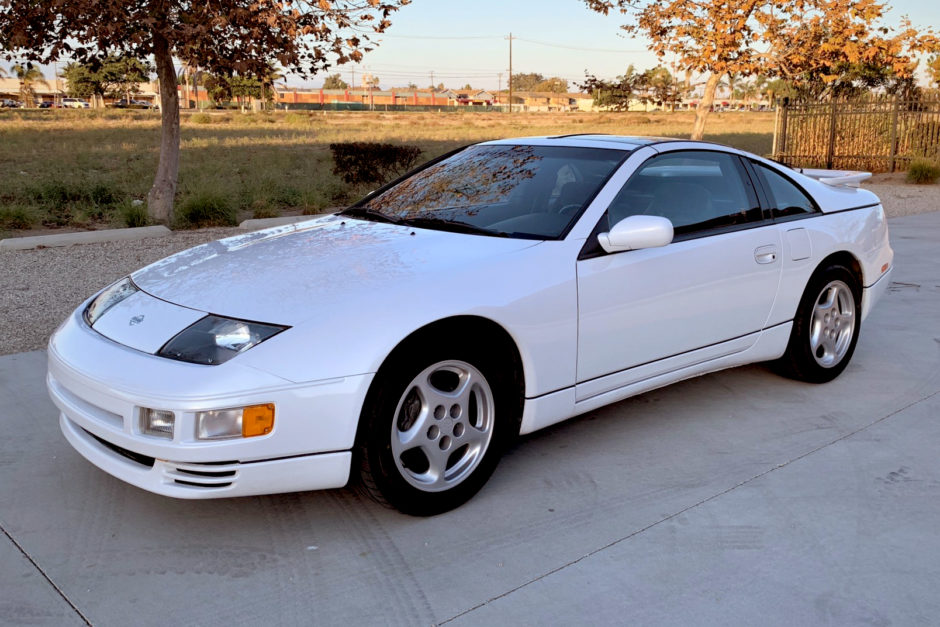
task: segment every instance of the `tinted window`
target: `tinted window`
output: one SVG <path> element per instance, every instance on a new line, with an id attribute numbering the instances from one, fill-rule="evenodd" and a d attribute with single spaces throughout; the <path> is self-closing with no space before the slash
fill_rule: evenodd
<path id="1" fill-rule="evenodd" d="M 633 215 L 655 215 L 670 218 L 677 236 L 714 228 L 744 224 L 762 220 L 762 214 L 753 188 L 745 180 L 741 165 L 735 156 L 724 153 L 695 151 L 671 153 L 651 158 L 630 178 L 608 209 L 608 219 L 611 226 L 626 217 Z"/>
<path id="2" fill-rule="evenodd" d="M 629 151 L 589 148 L 506 145 L 473 146 L 419 172 L 373 198 L 368 198 L 356 207 L 378 212 L 402 222 L 414 221 L 416 225 L 429 228 L 449 228 L 444 220 L 472 226 L 492 233 L 552 239 L 560 237 L 626 156 Z"/>
<path id="3" fill-rule="evenodd" d="M 814 203 L 802 189 L 771 168 L 759 163 L 754 163 L 755 168 L 762 177 L 765 183 L 765 188 L 772 204 L 774 217 L 779 217 L 811 213 L 816 210 Z"/>

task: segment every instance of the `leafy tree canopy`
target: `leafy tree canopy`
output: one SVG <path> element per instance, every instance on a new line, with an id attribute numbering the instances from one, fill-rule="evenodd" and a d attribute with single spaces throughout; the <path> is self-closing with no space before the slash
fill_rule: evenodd
<path id="1" fill-rule="evenodd" d="M 540 92 L 563 93 L 567 93 L 568 89 L 568 81 L 564 79 L 556 77 L 552 77 L 544 80 L 538 83 L 534 86 L 534 91 Z"/>
<path id="2" fill-rule="evenodd" d="M 543 82 L 545 78 L 542 74 L 536 73 L 519 73 L 512 75 L 510 82 L 512 89 L 518 91 L 535 91 L 535 88 L 538 84 Z"/>
<path id="3" fill-rule="evenodd" d="M 921 35 L 905 19 L 898 32 L 882 24 L 886 5 L 875 0 L 583 0 L 589 8 L 605 15 L 614 9 L 629 18 L 622 28 L 632 34 L 642 34 L 650 40 L 650 49 L 660 56 L 676 55 L 681 68 L 709 75 L 691 136 L 700 140 L 704 131 L 705 118 L 711 107 L 720 78 L 726 75 L 745 77 L 760 73 L 783 77 L 793 82 L 803 77 L 818 77 L 826 83 L 836 79 L 839 63 L 877 63 L 890 67 L 897 76 L 906 77 L 912 70 L 912 54 L 938 45 L 932 33 Z"/>
<path id="4" fill-rule="evenodd" d="M 110 97 L 125 97 L 138 91 L 138 83 L 148 81 L 153 70 L 147 63 L 129 56 L 111 55 L 102 59 L 97 59 L 84 63 L 68 63 L 62 71 L 62 76 L 68 81 L 68 93 L 72 96 L 85 98 L 93 96 Z"/>
<path id="5" fill-rule="evenodd" d="M 324 81 L 323 88 L 326 89 L 341 89 L 343 90 L 349 87 L 347 83 L 342 79 L 340 73 L 336 73 L 327 76 Z"/>
<path id="6" fill-rule="evenodd" d="M 940 54 L 935 54 L 929 58 L 927 65 L 928 74 L 932 83 L 935 87 L 940 88 Z"/>
<path id="7" fill-rule="evenodd" d="M 148 210 L 157 221 L 170 222 L 179 166 L 179 113 L 174 56 L 186 65 L 223 75 L 259 76 L 273 62 L 306 78 L 334 63 L 360 60 L 370 46 L 370 32 L 381 32 L 390 25 L 389 16 L 411 0 L 216 0 L 208 3 L 179 0 L 59 0 L 38 2 L 34 0 L 1 0 L 0 5 L 0 46 L 8 59 L 19 56 L 34 62 L 48 63 L 65 56 L 80 63 L 122 53 L 141 60 L 153 56 L 161 86 L 162 135 L 160 159 L 156 179 L 148 197 Z"/>

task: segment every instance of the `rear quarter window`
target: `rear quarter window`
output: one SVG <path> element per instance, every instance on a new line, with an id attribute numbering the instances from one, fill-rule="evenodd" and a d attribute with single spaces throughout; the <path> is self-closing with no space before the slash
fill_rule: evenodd
<path id="1" fill-rule="evenodd" d="M 810 196 L 794 183 L 773 169 L 757 162 L 752 162 L 756 171 L 761 179 L 771 205 L 772 217 L 777 218 L 804 215 L 814 213 L 818 210 L 817 206 Z"/>

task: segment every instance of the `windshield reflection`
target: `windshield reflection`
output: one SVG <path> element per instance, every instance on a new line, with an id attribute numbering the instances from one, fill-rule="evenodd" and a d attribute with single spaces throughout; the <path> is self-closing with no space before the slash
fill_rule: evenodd
<path id="1" fill-rule="evenodd" d="M 564 235 L 583 209 L 627 155 L 629 151 L 593 148 L 516 145 L 480 145 L 470 147 L 445 160 L 430 166 L 374 197 L 368 198 L 346 211 L 346 215 L 435 229 L 528 238 L 555 239 Z"/>

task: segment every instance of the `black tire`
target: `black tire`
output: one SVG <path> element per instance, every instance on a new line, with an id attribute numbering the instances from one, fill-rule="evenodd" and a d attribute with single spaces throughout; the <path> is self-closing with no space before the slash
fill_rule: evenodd
<path id="1" fill-rule="evenodd" d="M 510 360 L 488 351 L 486 342 L 437 337 L 395 350 L 377 374 L 363 408 L 357 445 L 361 486 L 377 502 L 414 516 L 428 516 L 446 512 L 463 504 L 479 491 L 494 471 L 505 448 L 518 433 L 521 416 L 522 396 Z M 447 394 L 455 394 L 467 386 L 466 394 L 448 400 Z M 404 445 L 401 439 L 412 433 L 415 439 Z"/>
<path id="2" fill-rule="evenodd" d="M 858 277 L 848 268 L 840 264 L 831 264 L 817 270 L 811 278 L 797 308 L 786 353 L 776 364 L 781 374 L 798 380 L 815 383 L 825 383 L 834 379 L 846 368 L 853 354 L 858 340 L 861 321 L 861 287 Z"/>

